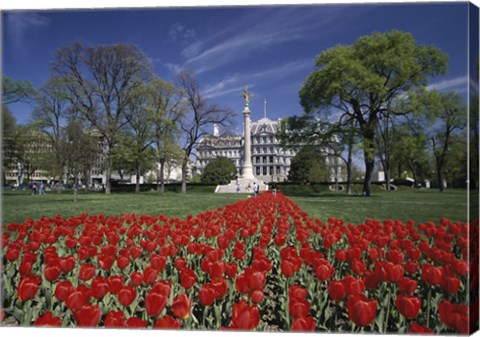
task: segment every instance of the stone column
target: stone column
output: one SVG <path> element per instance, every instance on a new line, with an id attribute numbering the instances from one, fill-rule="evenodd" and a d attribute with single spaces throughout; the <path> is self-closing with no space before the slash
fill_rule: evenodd
<path id="1" fill-rule="evenodd" d="M 244 159 L 242 169 L 242 178 L 245 179 L 251 179 L 251 180 L 255 179 L 252 169 L 251 156 L 251 142 L 250 123 L 251 125 L 250 116 L 250 110 L 247 103 L 243 112 L 244 118 Z"/>

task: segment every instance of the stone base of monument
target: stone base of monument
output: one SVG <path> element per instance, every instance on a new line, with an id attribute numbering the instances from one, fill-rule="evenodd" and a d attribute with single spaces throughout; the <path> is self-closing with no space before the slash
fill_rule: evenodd
<path id="1" fill-rule="evenodd" d="M 215 193 L 253 193 L 253 183 L 255 182 L 260 186 L 259 191 L 268 191 L 268 185 L 262 181 L 257 180 L 253 179 L 244 179 L 240 178 L 237 180 L 232 180 L 229 184 L 225 185 L 217 185 L 216 190 L 215 188 Z M 240 188 L 237 192 L 237 182 L 238 182 Z M 250 189 L 248 188 L 250 185 Z"/>

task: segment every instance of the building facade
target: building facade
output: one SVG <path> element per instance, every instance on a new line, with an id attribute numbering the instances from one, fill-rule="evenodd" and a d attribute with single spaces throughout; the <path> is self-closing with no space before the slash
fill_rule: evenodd
<path id="1" fill-rule="evenodd" d="M 253 121 L 250 128 L 251 140 L 251 160 L 253 168 L 253 173 L 258 181 L 270 182 L 274 181 L 279 182 L 287 181 L 292 159 L 297 154 L 301 147 L 301 145 L 283 148 L 276 136 L 278 130 L 280 126 L 280 120 L 271 120 L 265 117 L 257 121 Z M 197 160 L 193 168 L 194 174 L 202 174 L 209 161 L 214 158 L 219 157 L 225 157 L 230 159 L 234 162 L 238 175 L 242 176 L 243 153 L 244 137 L 230 134 L 220 135 L 218 129 L 215 125 L 213 134 L 206 137 L 201 140 L 197 150 Z M 327 163 L 330 168 L 331 181 L 340 180 L 341 169 L 337 159 L 330 157 L 326 157 Z"/>

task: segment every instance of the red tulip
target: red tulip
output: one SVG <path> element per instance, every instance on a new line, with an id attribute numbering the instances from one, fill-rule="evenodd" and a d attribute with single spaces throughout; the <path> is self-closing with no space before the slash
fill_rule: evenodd
<path id="1" fill-rule="evenodd" d="M 174 262 L 174 267 L 179 271 L 180 271 L 186 267 L 187 267 L 187 262 L 184 258 L 178 257 Z"/>
<path id="2" fill-rule="evenodd" d="M 417 289 L 418 283 L 417 281 L 406 277 L 403 277 L 398 283 L 400 292 L 406 294 L 411 294 Z"/>
<path id="3" fill-rule="evenodd" d="M 118 293 L 124 286 L 124 277 L 122 276 L 109 276 L 108 278 L 108 282 L 110 286 L 110 292 L 113 294 L 118 294 Z"/>
<path id="4" fill-rule="evenodd" d="M 124 269 L 125 268 L 130 264 L 130 260 L 129 257 L 125 256 L 119 255 L 116 260 L 117 264 L 117 265 L 120 269 Z"/>
<path id="5" fill-rule="evenodd" d="M 203 284 L 200 289 L 199 292 L 199 299 L 200 303 L 204 306 L 209 306 L 213 304 L 215 300 L 216 296 L 216 292 L 214 288 L 211 284 Z"/>
<path id="6" fill-rule="evenodd" d="M 460 281 L 458 278 L 454 277 L 444 277 L 444 278 L 441 285 L 442 287 L 445 291 L 446 292 L 450 294 L 454 294 L 458 292 L 460 287 Z"/>
<path id="7" fill-rule="evenodd" d="M 98 300 L 100 300 L 109 292 L 110 288 L 110 286 L 108 282 L 105 278 L 97 276 L 92 281 L 91 286 L 90 288 L 92 292 L 92 296 Z"/>
<path id="8" fill-rule="evenodd" d="M 168 298 L 167 296 L 154 292 L 151 291 L 146 295 L 145 304 L 147 312 L 150 316 L 159 316 L 164 309 L 167 304 Z"/>
<path id="9" fill-rule="evenodd" d="M 445 326 L 455 329 L 459 332 L 463 334 L 469 334 L 469 321 L 468 306 L 466 305 L 452 304 L 449 300 L 445 300 L 439 303 L 438 308 L 440 319 Z"/>
<path id="10" fill-rule="evenodd" d="M 66 307 L 73 311 L 78 310 L 88 303 L 88 297 L 84 292 L 77 290 L 73 292 L 67 297 L 66 303 Z"/>
<path id="11" fill-rule="evenodd" d="M 125 327 L 130 328 L 145 328 L 147 327 L 147 323 L 145 320 L 135 317 L 130 317 L 125 323 Z"/>
<path id="12" fill-rule="evenodd" d="M 52 312 L 49 311 L 38 317 L 33 324 L 35 326 L 50 326 L 52 327 L 57 326 L 61 326 L 61 319 L 57 317 L 53 317 Z"/>
<path id="13" fill-rule="evenodd" d="M 164 317 L 157 319 L 154 325 L 155 328 L 164 329 L 176 329 L 180 328 L 180 323 L 179 321 L 174 319 L 173 317 L 169 315 L 165 315 Z"/>
<path id="14" fill-rule="evenodd" d="M 96 270 L 95 266 L 88 264 L 83 264 L 80 266 L 79 273 L 79 279 L 85 281 L 89 280 L 94 277 L 96 273 Z"/>
<path id="15" fill-rule="evenodd" d="M 286 277 L 292 277 L 295 272 L 295 267 L 293 263 L 291 261 L 287 260 L 282 260 L 281 263 L 281 270 L 282 274 Z"/>
<path id="16" fill-rule="evenodd" d="M 150 263 L 153 268 L 159 271 L 161 271 L 164 267 L 166 263 L 166 258 L 167 257 L 154 254 L 152 254 L 152 256 L 150 258 Z"/>
<path id="17" fill-rule="evenodd" d="M 45 266 L 44 273 L 45 279 L 50 282 L 53 282 L 58 279 L 59 275 L 60 277 L 61 269 L 57 266 L 47 266 L 46 268 Z"/>
<path id="18" fill-rule="evenodd" d="M 70 294 L 75 291 L 75 289 L 72 284 L 68 281 L 60 281 L 56 286 L 54 294 L 58 301 L 62 302 L 66 301 Z"/>
<path id="19" fill-rule="evenodd" d="M 154 284 L 151 289 L 151 293 L 152 292 L 158 293 L 167 297 L 171 296 L 170 295 L 171 289 L 171 285 L 169 282 L 162 280 L 160 280 Z"/>
<path id="20" fill-rule="evenodd" d="M 392 283 L 396 283 L 399 282 L 404 275 L 404 270 L 403 266 L 399 264 L 393 265 L 388 264 L 390 265 L 386 265 L 387 273 L 387 281 Z"/>
<path id="21" fill-rule="evenodd" d="M 265 274 L 252 268 L 246 268 L 245 273 L 246 281 L 249 289 L 253 291 L 254 290 L 262 290 L 265 284 L 266 280 Z"/>
<path id="22" fill-rule="evenodd" d="M 436 267 L 428 263 L 427 263 L 422 266 L 422 280 L 426 283 L 430 285 L 440 285 L 443 279 L 444 272 L 442 267 Z"/>
<path id="23" fill-rule="evenodd" d="M 181 319 L 185 319 L 189 317 L 190 313 L 190 302 L 186 294 L 179 294 L 173 301 L 172 306 L 171 308 L 173 313 L 177 318 Z"/>
<path id="24" fill-rule="evenodd" d="M 320 281 L 326 281 L 334 275 L 335 269 L 334 267 L 328 264 L 319 264 L 321 265 L 317 265 L 314 269 L 316 276 Z"/>
<path id="25" fill-rule="evenodd" d="M 417 262 L 411 261 L 407 261 L 405 264 L 405 268 L 408 273 L 410 274 L 414 274 L 418 271 L 419 267 L 419 264 Z"/>
<path id="26" fill-rule="evenodd" d="M 415 319 L 418 315 L 419 311 L 421 307 L 421 300 L 417 297 L 412 296 L 398 295 L 396 301 L 396 307 L 400 314 L 401 314 L 408 319 Z"/>
<path id="27" fill-rule="evenodd" d="M 11 262 L 15 261 L 19 258 L 20 252 L 20 250 L 19 249 L 15 247 L 11 247 L 9 246 L 5 255 L 8 261 Z"/>
<path id="28" fill-rule="evenodd" d="M 305 317 L 301 317 L 295 318 L 291 326 L 291 331 L 314 331 L 315 329 L 315 322 L 312 316 L 307 316 Z"/>
<path id="29" fill-rule="evenodd" d="M 420 325 L 415 322 L 413 322 L 409 331 L 407 332 L 411 333 L 428 334 L 433 334 L 433 331 L 424 326 Z"/>
<path id="30" fill-rule="evenodd" d="M 250 330 L 256 328 L 260 320 L 260 316 L 258 308 L 255 306 L 250 307 L 243 299 L 239 302 L 233 304 L 232 325 L 231 327 L 235 329 L 246 330 Z"/>
<path id="31" fill-rule="evenodd" d="M 351 268 L 353 272 L 354 273 L 360 275 L 361 273 L 362 275 L 365 270 L 366 266 L 364 261 L 362 260 L 355 260 L 351 262 Z"/>
<path id="32" fill-rule="evenodd" d="M 37 282 L 36 282 L 29 278 L 24 278 L 19 282 L 18 291 L 17 289 L 18 298 L 22 301 L 24 302 L 35 297 L 39 289 Z"/>
<path id="33" fill-rule="evenodd" d="M 291 285 L 289 289 L 289 294 L 288 294 L 290 302 L 291 301 L 301 302 L 306 301 L 307 294 L 307 290 L 301 286 L 297 285 Z"/>
<path id="34" fill-rule="evenodd" d="M 158 270 L 157 270 L 152 267 L 149 266 L 145 268 L 143 275 L 143 280 L 144 284 L 149 285 L 154 283 L 158 276 Z"/>
<path id="35" fill-rule="evenodd" d="M 123 311 L 110 311 L 106 316 L 104 322 L 104 326 L 108 328 L 115 328 L 124 327 L 125 325 L 126 319 L 124 314 Z"/>
<path id="36" fill-rule="evenodd" d="M 329 297 L 334 301 L 340 301 L 344 299 L 346 295 L 346 291 L 343 282 L 339 281 L 331 281 L 328 287 Z"/>
<path id="37" fill-rule="evenodd" d="M 79 309 L 74 311 L 74 317 L 76 321 L 78 326 L 87 327 L 94 327 L 98 325 L 102 318 L 102 312 L 97 305 L 93 306 L 88 305 L 84 305 Z"/>
<path id="38" fill-rule="evenodd" d="M 228 277 L 233 278 L 235 277 L 237 273 L 238 265 L 234 263 L 228 263 L 225 268 L 225 272 Z"/>
<path id="39" fill-rule="evenodd" d="M 69 256 L 64 258 L 60 260 L 59 264 L 62 271 L 66 273 L 67 273 L 73 270 L 75 266 L 75 259 L 73 255 L 71 255 Z"/>
<path id="40" fill-rule="evenodd" d="M 135 289 L 131 286 L 127 286 L 118 292 L 118 299 L 121 304 L 126 307 L 127 306 L 131 305 L 135 298 L 137 294 Z"/>
<path id="41" fill-rule="evenodd" d="M 263 300 L 264 296 L 264 294 L 262 290 L 254 290 L 251 295 L 251 297 L 252 303 L 257 304 L 258 304 Z"/>
<path id="42" fill-rule="evenodd" d="M 133 272 L 130 276 L 130 281 L 131 285 L 136 287 L 141 285 L 143 280 L 143 275 L 139 272 Z"/>
<path id="43" fill-rule="evenodd" d="M 289 305 L 289 312 L 291 316 L 295 318 L 300 317 L 304 317 L 308 316 L 311 306 L 310 302 L 305 301 L 303 302 L 290 302 Z"/>
<path id="44" fill-rule="evenodd" d="M 180 271 L 180 279 L 182 287 L 186 289 L 190 289 L 196 282 L 196 276 L 195 272 L 191 269 L 187 267 Z"/>
<path id="45" fill-rule="evenodd" d="M 136 246 L 132 246 L 130 249 L 130 254 L 131 258 L 135 260 L 136 259 L 142 254 L 142 248 Z"/>
<path id="46" fill-rule="evenodd" d="M 238 275 L 236 279 L 235 284 L 237 292 L 242 293 L 248 293 L 249 291 L 249 290 L 245 274 L 243 274 L 245 273 Z"/>
<path id="47" fill-rule="evenodd" d="M 396 249 L 391 249 L 393 250 L 388 251 L 386 255 L 387 260 L 397 265 L 402 263 L 404 259 L 404 256 L 402 252 Z"/>
<path id="48" fill-rule="evenodd" d="M 361 279 L 357 279 L 351 276 L 352 275 L 346 275 L 342 281 L 344 285 L 347 295 L 356 295 L 361 294 L 365 290 L 365 286 L 363 280 Z"/>
<path id="49" fill-rule="evenodd" d="M 358 326 L 363 327 L 367 326 L 373 322 L 376 317 L 377 301 L 373 300 L 369 300 L 363 295 L 350 295 L 347 301 L 347 308 L 350 320 Z"/>

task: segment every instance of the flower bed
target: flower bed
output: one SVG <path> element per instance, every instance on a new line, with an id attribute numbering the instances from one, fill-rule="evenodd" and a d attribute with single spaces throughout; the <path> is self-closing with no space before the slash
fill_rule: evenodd
<path id="1" fill-rule="evenodd" d="M 478 314 L 478 299 L 470 312 L 468 306 L 478 295 L 478 250 L 469 251 L 469 225 L 442 219 L 437 223 L 431 222 L 420 224 L 390 220 L 368 220 L 358 225 L 348 224 L 339 219 L 311 219 L 292 201 L 281 194 L 265 194 L 184 219 L 129 214 L 111 217 L 84 214 L 67 219 L 59 217 L 7 224 L 2 243 L 4 303 L 2 316 L 13 317 L 20 325 L 81 326 L 98 326 L 122 328 L 254 329 L 264 331 L 401 332 L 468 333 Z M 472 238 L 478 238 L 478 224 L 470 229 L 475 232 Z"/>

